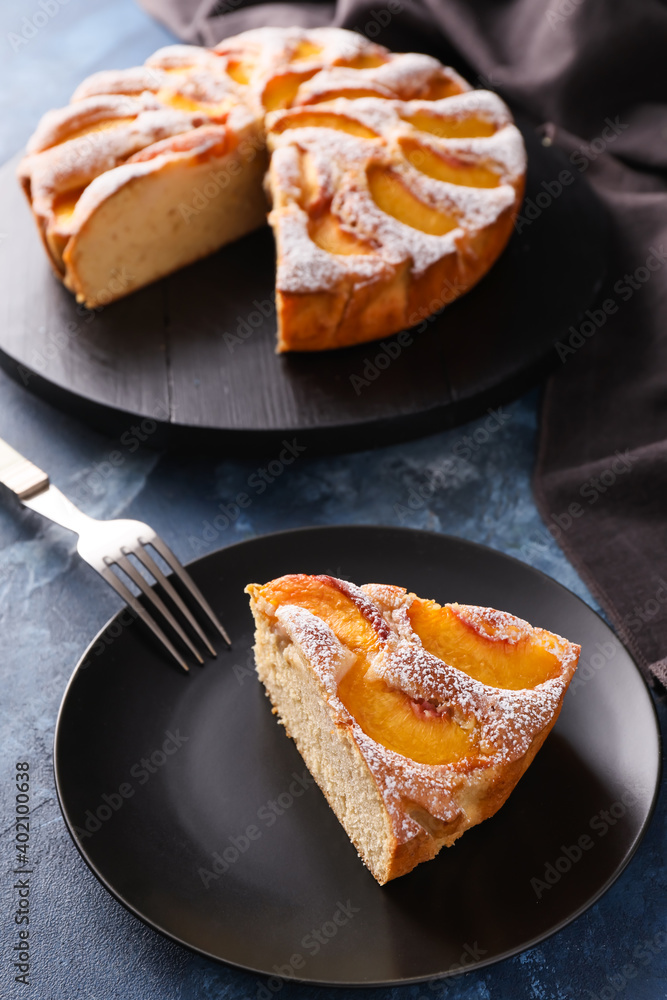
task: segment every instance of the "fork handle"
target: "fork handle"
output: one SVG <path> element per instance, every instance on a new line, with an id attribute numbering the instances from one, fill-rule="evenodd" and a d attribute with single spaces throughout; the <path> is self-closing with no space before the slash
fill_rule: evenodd
<path id="1" fill-rule="evenodd" d="M 10 489 L 22 502 L 40 493 L 49 487 L 49 476 L 21 455 L 0 437 L 0 483 Z"/>

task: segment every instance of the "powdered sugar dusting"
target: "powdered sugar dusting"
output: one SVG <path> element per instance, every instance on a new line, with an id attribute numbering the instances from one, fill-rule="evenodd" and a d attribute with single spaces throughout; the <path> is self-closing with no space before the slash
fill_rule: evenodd
<path id="1" fill-rule="evenodd" d="M 466 623 L 478 634 L 482 636 L 514 645 L 530 637 L 535 630 L 525 621 L 508 613 L 489 608 L 452 604 L 450 606 L 457 616 Z"/>
<path id="2" fill-rule="evenodd" d="M 122 119 L 138 116 L 141 112 L 161 107 L 150 93 L 139 98 L 122 94 L 103 95 L 92 95 L 73 104 L 47 112 L 42 118 L 37 129 L 27 144 L 27 153 L 38 153 L 58 143 L 71 138 L 75 133 L 83 128 L 92 128 L 98 123 L 106 122 L 113 123 L 113 119 Z"/>
<path id="3" fill-rule="evenodd" d="M 313 243 L 308 232 L 308 214 L 295 204 L 279 214 L 271 213 L 269 218 L 273 226 L 279 250 L 276 284 L 281 291 L 298 293 L 324 291 L 337 287 L 341 282 L 364 283 L 379 280 L 389 273 L 388 264 L 379 257 L 368 255 L 348 255 L 343 258 L 328 252 Z"/>
<path id="4" fill-rule="evenodd" d="M 88 185 L 97 178 L 111 174 L 136 152 L 166 138 L 192 130 L 207 120 L 198 114 L 160 107 L 139 113 L 136 118 L 115 128 L 87 134 L 61 143 L 46 150 L 41 155 L 24 160 L 24 175 L 30 178 L 34 212 L 48 217 L 51 213 L 54 196 L 59 193 Z M 111 179 L 105 189 L 109 195 L 118 188 L 122 180 L 128 180 L 131 174 L 126 171 Z"/>
<path id="5" fill-rule="evenodd" d="M 282 605 L 275 610 L 276 619 L 288 637 L 300 647 L 311 663 L 326 663 L 326 669 L 321 672 L 320 676 L 329 694 L 335 696 L 339 682 L 356 659 L 355 655 L 342 644 L 330 628 L 323 620 L 304 608 L 294 605 Z"/>
<path id="6" fill-rule="evenodd" d="M 265 77 L 280 66 L 293 62 L 297 69 L 343 64 L 364 55 L 377 57 L 381 59 L 389 56 L 388 49 L 371 42 L 359 33 L 331 27 L 310 29 L 296 27 L 282 28 L 268 26 L 250 30 L 222 41 L 213 51 L 222 56 L 238 56 L 254 58 L 256 63 L 255 72 L 259 77 Z M 300 49 L 304 44 L 312 48 L 304 58 L 300 58 Z"/>
<path id="7" fill-rule="evenodd" d="M 142 66 L 129 68 L 122 70 L 104 70 L 96 73 L 85 79 L 76 89 L 71 98 L 72 103 L 97 95 L 123 94 L 127 95 L 140 94 L 146 91 L 155 91 L 167 83 L 168 76 L 159 69 Z"/>
<path id="8" fill-rule="evenodd" d="M 303 105 L 319 102 L 338 91 L 371 91 L 381 97 L 391 99 L 412 100 L 424 96 L 435 81 L 450 83 L 454 89 L 459 86 L 460 77 L 456 76 L 431 57 L 415 53 L 389 55 L 387 61 L 381 66 L 363 69 L 335 66 L 321 71 L 300 86 L 296 105 Z M 467 84 L 463 83 L 462 89 L 467 89 Z"/>

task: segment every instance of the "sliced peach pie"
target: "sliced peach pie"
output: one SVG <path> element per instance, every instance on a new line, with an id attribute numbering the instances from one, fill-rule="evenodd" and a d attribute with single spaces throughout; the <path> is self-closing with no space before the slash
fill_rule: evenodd
<path id="1" fill-rule="evenodd" d="M 214 49 L 174 44 L 158 51 L 141 67 L 96 73 L 78 86 L 68 106 L 44 115 L 17 170 L 55 275 L 89 308 L 100 307 L 210 253 L 267 223 L 268 193 L 277 248 L 276 295 L 279 351 L 332 349 L 378 338 L 416 324 L 468 290 L 486 273 L 507 243 L 523 192 L 526 159 L 522 139 L 505 104 L 493 93 L 473 90 L 454 70 L 423 54 L 392 53 L 358 33 L 335 28 L 266 28 L 227 38 Z"/>
<path id="2" fill-rule="evenodd" d="M 408 872 L 500 809 L 533 759 L 558 717 L 566 690 L 576 668 L 581 647 L 513 616 L 493 609 L 423 600 L 399 587 L 373 584 L 360 587 L 329 576 L 287 575 L 263 585 L 248 585 L 256 627 L 256 669 L 276 712 L 367 867 L 381 884 Z"/>

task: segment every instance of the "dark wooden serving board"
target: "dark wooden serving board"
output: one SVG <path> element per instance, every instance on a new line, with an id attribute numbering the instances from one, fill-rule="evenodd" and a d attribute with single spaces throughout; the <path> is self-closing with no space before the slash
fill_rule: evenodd
<path id="1" fill-rule="evenodd" d="M 529 158 L 527 194 L 533 218 L 517 231 L 499 262 L 474 290 L 413 332 L 348 349 L 320 354 L 275 355 L 274 254 L 270 229 L 260 230 L 218 253 L 120 301 L 92 313 L 77 303 L 52 275 L 10 163 L 0 173 L 0 365 L 32 391 L 107 432 L 120 435 L 141 420 L 151 421 L 149 443 L 228 453 L 269 452 L 288 434 L 317 450 L 352 450 L 404 439 L 467 420 L 523 391 L 555 363 L 554 343 L 576 324 L 595 296 L 604 275 L 606 238 L 603 212 L 585 182 L 558 151 L 544 147 L 530 127 L 524 129 Z M 554 181 L 565 168 L 574 179 L 555 198 L 542 184 Z"/>

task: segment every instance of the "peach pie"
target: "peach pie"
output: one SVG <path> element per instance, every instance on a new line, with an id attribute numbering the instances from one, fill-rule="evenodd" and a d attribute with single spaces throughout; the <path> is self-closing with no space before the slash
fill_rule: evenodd
<path id="1" fill-rule="evenodd" d="M 263 585 L 248 585 L 256 627 L 256 669 L 275 710 L 366 866 L 381 885 L 408 872 L 500 809 L 546 739 L 560 712 L 565 693 L 576 668 L 581 647 L 513 616 L 493 609 L 423 600 L 399 587 L 372 584 L 361 587 L 329 576 L 287 575 Z"/>
<path id="2" fill-rule="evenodd" d="M 276 295 L 279 351 L 328 349 L 376 339 L 417 323 L 470 289 L 489 269 L 507 243 L 524 187 L 525 149 L 506 105 L 492 93 L 472 89 L 456 72 L 424 54 L 395 54 L 355 33 L 340 29 L 260 28 L 226 40 L 214 49 L 177 45 L 158 50 L 142 67 L 97 73 L 80 84 L 67 107 L 46 113 L 30 141 L 18 172 L 53 270 L 80 302 L 93 309 L 121 297 L 239 238 L 266 223 L 269 197 L 277 250 Z"/>

